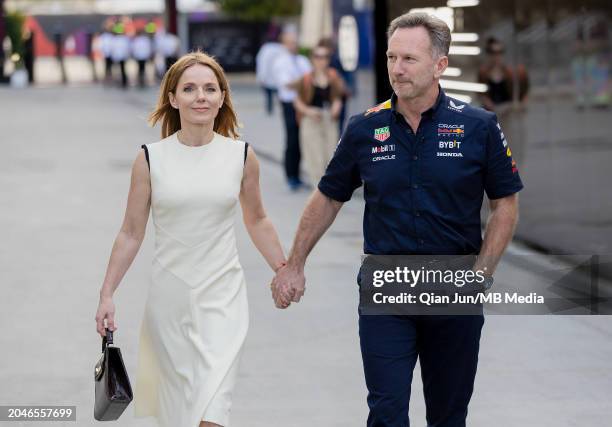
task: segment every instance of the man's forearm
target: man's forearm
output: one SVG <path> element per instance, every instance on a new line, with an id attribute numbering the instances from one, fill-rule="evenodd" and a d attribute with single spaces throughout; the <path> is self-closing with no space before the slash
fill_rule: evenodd
<path id="1" fill-rule="evenodd" d="M 315 189 L 302 215 L 290 254 L 288 260 L 288 266 L 303 269 L 307 256 L 321 237 L 333 222 L 338 212 L 343 204 L 324 195 L 317 189 Z"/>
<path id="2" fill-rule="evenodd" d="M 482 247 L 476 263 L 474 269 L 483 271 L 488 275 L 493 275 L 497 265 L 504 251 L 509 243 L 512 239 L 518 219 L 518 199 L 514 199 L 500 204 L 494 208 L 489 217 L 485 231 Z"/>

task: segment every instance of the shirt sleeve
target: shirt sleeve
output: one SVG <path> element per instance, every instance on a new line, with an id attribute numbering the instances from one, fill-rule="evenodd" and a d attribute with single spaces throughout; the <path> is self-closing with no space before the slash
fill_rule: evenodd
<path id="1" fill-rule="evenodd" d="M 354 132 L 355 125 L 354 123 L 356 116 L 352 116 L 336 148 L 332 158 L 327 167 L 324 175 L 321 179 L 318 185 L 318 189 L 325 195 L 337 201 L 344 202 L 349 201 L 355 189 L 361 186 L 362 182 L 358 165 Z"/>
<path id="2" fill-rule="evenodd" d="M 277 86 L 280 87 L 284 86 L 291 81 L 291 77 L 288 71 L 288 66 L 286 56 L 280 56 L 274 61 L 273 71 L 276 77 Z"/>
<path id="3" fill-rule="evenodd" d="M 300 66 L 302 75 L 303 75 L 312 71 L 312 67 L 310 61 L 305 56 L 301 55 L 299 57 L 300 62 Z"/>
<path id="4" fill-rule="evenodd" d="M 523 185 L 518 172 L 517 163 L 513 160 L 510 146 L 506 139 L 504 134 L 495 114 L 491 114 L 491 116 L 487 121 L 487 136 L 486 151 L 487 159 L 485 181 L 485 190 L 489 199 L 497 199 L 511 195 L 521 190 Z"/>

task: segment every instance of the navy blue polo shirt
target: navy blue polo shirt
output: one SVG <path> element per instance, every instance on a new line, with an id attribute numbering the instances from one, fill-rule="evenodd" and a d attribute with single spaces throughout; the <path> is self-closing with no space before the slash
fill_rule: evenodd
<path id="1" fill-rule="evenodd" d="M 356 188 L 364 184 L 365 212 L 363 222 L 364 254 L 469 254 L 478 253 L 482 244 L 480 212 L 485 191 L 490 200 L 512 195 L 523 188 L 512 154 L 495 114 L 448 96 L 439 87 L 439 95 L 433 107 L 423 113 L 419 126 L 415 134 L 396 108 L 396 95 L 363 113 L 351 117 L 318 188 L 324 195 L 341 202 L 347 202 Z"/>

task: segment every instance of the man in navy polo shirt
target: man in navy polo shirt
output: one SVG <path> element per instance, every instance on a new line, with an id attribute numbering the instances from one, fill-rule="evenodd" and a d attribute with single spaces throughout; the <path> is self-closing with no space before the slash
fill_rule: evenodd
<path id="1" fill-rule="evenodd" d="M 350 199 L 353 191 L 363 183 L 365 203 L 364 224 L 364 253 L 377 255 L 416 254 L 450 255 L 479 254 L 474 269 L 485 271 L 490 280 L 500 257 L 511 239 L 518 217 L 518 191 L 523 188 L 510 149 L 494 114 L 446 96 L 439 85 L 439 79 L 448 64 L 448 52 L 451 38 L 448 26 L 440 19 L 419 12 L 398 17 L 389 25 L 387 58 L 389 78 L 394 92 L 391 99 L 351 118 L 324 175 L 304 211 L 286 267 L 279 270 L 271 286 L 276 306 L 282 308 L 299 301 L 305 290 L 304 266 L 308 254 L 333 221 L 342 204 Z M 475 378 L 483 315 L 404 316 L 384 315 L 359 315 L 359 332 L 370 411 L 367 422 L 368 427 L 404 427 L 409 425 L 408 412 L 413 369 L 419 357 L 424 388 L 428 427 L 464 427 Z M 483 239 L 481 235 L 480 211 L 485 191 L 490 201 L 490 213 Z"/>

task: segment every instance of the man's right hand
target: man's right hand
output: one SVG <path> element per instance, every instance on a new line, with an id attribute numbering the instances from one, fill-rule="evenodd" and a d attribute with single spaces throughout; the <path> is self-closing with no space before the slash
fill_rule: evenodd
<path id="1" fill-rule="evenodd" d="M 299 302 L 305 291 L 304 267 L 308 255 L 316 243 L 334 220 L 343 203 L 330 198 L 316 188 L 308 202 L 300 220 L 297 231 L 287 264 L 276 271 L 276 275 L 272 282 L 271 287 L 275 303 L 278 308 L 287 308 L 291 302 Z"/>

